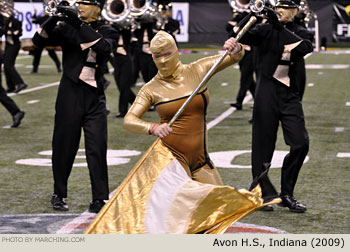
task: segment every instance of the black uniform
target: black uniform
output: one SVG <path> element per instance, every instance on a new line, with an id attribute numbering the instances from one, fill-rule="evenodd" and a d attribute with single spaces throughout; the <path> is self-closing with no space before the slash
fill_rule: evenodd
<path id="1" fill-rule="evenodd" d="M 23 117 L 24 116 L 24 112 L 20 111 L 19 107 L 18 107 L 14 101 L 14 100 L 7 96 L 7 94 L 5 90 L 2 86 L 2 80 L 1 71 L 3 58 L 2 57 L 1 42 L 0 44 L 0 101 L 3 105 L 13 117 L 14 117 L 20 113 L 21 115 L 23 112 L 23 115 L 20 116 L 22 117 L 19 121 L 19 123 L 21 122 L 20 121 Z M 3 28 L 2 23 L 2 19 L 0 16 L 0 37 L 2 36 L 4 31 Z M 19 124 L 17 125 L 15 123 L 15 117 L 14 120 L 14 125 L 13 123 L 12 127 L 17 127 Z"/>
<path id="2" fill-rule="evenodd" d="M 134 33 L 137 39 L 138 46 L 137 47 L 135 58 L 136 58 L 138 62 L 134 64 L 138 65 L 141 71 L 143 78 L 146 83 L 148 82 L 157 74 L 158 70 L 156 66 L 153 61 L 151 53 L 149 48 L 150 46 L 150 42 L 154 36 L 155 34 L 153 30 L 154 23 L 141 23 L 140 29 L 136 29 Z M 137 69 L 137 67 L 134 68 Z"/>
<path id="3" fill-rule="evenodd" d="M 64 22 L 56 25 L 55 17 L 51 17 L 43 24 L 41 33 L 36 33 L 33 38 L 34 44 L 40 47 L 51 45 L 58 45 L 62 47 L 63 55 L 63 74 L 60 83 L 56 103 L 55 123 L 52 146 L 53 150 L 52 158 L 54 182 L 54 194 L 61 198 L 67 198 L 67 183 L 79 145 L 81 134 L 81 128 L 83 128 L 85 137 L 85 151 L 91 180 L 92 196 L 93 200 L 107 200 L 109 192 L 106 157 L 107 147 L 107 126 L 106 101 L 103 86 L 103 71 L 101 67 L 116 48 L 117 44 L 115 39 L 117 35 L 115 30 L 109 26 L 95 23 L 77 25 Z"/>
<path id="4" fill-rule="evenodd" d="M 130 51 L 131 41 L 131 29 L 120 29 L 117 41 L 118 41 L 118 47 L 116 51 L 114 51 L 114 65 L 115 67 L 114 72 L 114 76 L 116 84 L 120 93 L 119 98 L 119 105 L 118 103 L 119 114 L 117 114 L 117 117 L 124 117 L 128 110 L 128 104 L 132 104 L 134 101 L 136 96 L 131 89 L 133 72 L 133 67 L 131 55 Z"/>
<path id="5" fill-rule="evenodd" d="M 37 73 L 41 58 L 42 52 L 44 48 L 40 47 L 35 47 L 35 48 L 32 52 L 34 58 L 33 59 L 32 65 L 33 65 L 32 73 Z M 46 49 L 48 53 L 48 54 L 54 62 L 56 66 L 58 72 L 61 72 L 61 64 L 59 59 L 54 49 Z M 50 16 L 43 15 L 45 16 L 36 17 L 36 15 L 35 14 L 32 18 L 32 22 L 40 25 L 44 23 L 49 17 Z"/>
<path id="6" fill-rule="evenodd" d="M 2 52 L 0 47 L 0 101 L 13 117 L 19 110 L 18 106 L 15 103 L 10 97 L 8 97 L 6 92 L 2 86 L 1 70 L 2 62 Z"/>
<path id="7" fill-rule="evenodd" d="M 301 101 L 302 99 L 304 94 L 306 83 L 306 74 L 305 61 L 303 57 L 298 57 L 300 58 L 296 58 L 292 65 L 290 66 L 291 70 L 294 74 L 294 75 L 290 77 L 293 78 L 293 82 L 295 82 L 297 86 L 298 91 L 300 98 Z M 297 35 L 312 42 L 313 42 L 314 38 L 314 37 L 313 33 L 307 30 L 304 26 L 300 25 L 299 26 L 299 22 L 290 22 L 286 24 L 286 28 L 288 29 Z"/>
<path id="8" fill-rule="evenodd" d="M 5 23 L 5 34 L 6 40 L 4 58 L 4 70 L 7 84 L 8 88 L 8 92 L 18 92 L 27 86 L 15 68 L 15 61 L 21 47 L 21 43 L 19 38 L 22 36 L 22 23 L 13 16 L 11 16 Z"/>
<path id="9" fill-rule="evenodd" d="M 283 163 L 281 179 L 281 195 L 288 195 L 293 197 L 294 189 L 300 169 L 308 152 L 309 146 L 309 139 L 307 131 L 305 127 L 304 115 L 300 98 L 299 89 L 294 77 L 295 75 L 294 63 L 299 61 L 306 54 L 312 52 L 313 48 L 311 41 L 306 38 L 300 37 L 280 25 L 265 23 L 267 24 L 259 24 L 246 33 L 240 42 L 250 45 L 257 46 L 257 86 L 255 94 L 255 98 L 253 116 L 252 161 L 252 168 L 253 178 L 259 176 L 263 170 L 263 163 L 270 163 L 274 152 L 279 122 L 281 122 L 285 141 L 290 147 L 290 152 L 285 158 Z M 290 60 L 288 60 L 288 53 L 284 47 L 297 42 L 295 49 L 291 49 Z M 289 87 L 284 84 L 280 77 L 290 80 Z M 263 196 L 269 193 L 262 186 Z M 285 75 L 281 74 L 281 69 L 287 69 Z M 302 32 L 298 34 L 302 37 Z"/>
<path id="10" fill-rule="evenodd" d="M 245 97 L 248 89 L 254 98 L 256 83 L 254 79 L 255 67 L 255 53 L 254 53 L 256 49 L 252 46 L 245 45 L 245 54 L 243 58 L 239 61 L 240 75 L 240 87 L 236 97 L 236 103 L 230 104 L 238 109 L 242 108 L 243 101 Z M 226 26 L 226 30 L 230 33 L 232 33 L 233 29 L 243 18 L 249 14 L 247 10 L 246 12 L 240 12 L 236 13 L 231 21 Z"/>
<path id="11" fill-rule="evenodd" d="M 176 43 L 177 43 L 176 36 L 174 35 L 179 34 L 180 34 L 180 25 L 179 21 L 174 19 L 170 17 L 167 20 L 166 25 L 165 23 L 164 28 L 160 29 L 163 30 L 168 33 L 172 35 Z"/>

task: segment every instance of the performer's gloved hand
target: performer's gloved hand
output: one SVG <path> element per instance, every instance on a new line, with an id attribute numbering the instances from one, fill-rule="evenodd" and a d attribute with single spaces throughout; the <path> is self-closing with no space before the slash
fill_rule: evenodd
<path id="1" fill-rule="evenodd" d="M 151 131 L 150 133 L 158 137 L 163 138 L 164 138 L 170 134 L 171 134 L 172 130 L 167 123 L 164 123 L 160 125 L 158 124 L 154 124 L 151 129 L 150 131 Z"/>
<path id="2" fill-rule="evenodd" d="M 78 28 L 81 26 L 82 22 L 82 20 L 78 18 L 78 13 L 73 10 L 69 8 L 64 7 L 60 8 L 58 5 L 57 10 L 58 11 L 56 12 L 61 13 L 65 16 L 64 21 L 69 24 L 76 28 Z"/>
<path id="3" fill-rule="evenodd" d="M 274 10 L 268 9 L 266 14 L 268 19 L 268 22 L 273 25 L 276 30 L 281 31 L 283 29 L 283 25 L 278 19 L 277 14 L 273 11 Z"/>
<path id="4" fill-rule="evenodd" d="M 52 31 L 53 29 L 57 24 L 57 23 L 60 19 L 60 17 L 58 16 L 51 16 L 41 25 L 43 26 L 41 26 L 43 30 L 48 33 Z"/>

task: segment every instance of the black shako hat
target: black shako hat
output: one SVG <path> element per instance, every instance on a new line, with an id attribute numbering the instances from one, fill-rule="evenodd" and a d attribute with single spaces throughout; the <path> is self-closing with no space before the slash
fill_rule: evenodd
<path id="1" fill-rule="evenodd" d="M 298 8 L 300 4 L 300 0 L 278 0 L 276 3 L 275 7 L 278 8 Z"/>
<path id="2" fill-rule="evenodd" d="M 98 5 L 101 9 L 102 9 L 105 3 L 105 0 L 79 0 L 75 3 L 82 4 Z"/>

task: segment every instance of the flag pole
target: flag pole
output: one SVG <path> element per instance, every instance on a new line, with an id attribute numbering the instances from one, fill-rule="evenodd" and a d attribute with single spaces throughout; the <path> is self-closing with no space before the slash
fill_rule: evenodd
<path id="1" fill-rule="evenodd" d="M 173 117 L 168 124 L 169 126 L 173 126 L 172 125 L 182 113 L 202 87 L 203 87 L 211 76 L 213 72 L 217 69 L 218 66 L 228 54 L 228 51 L 226 50 L 215 63 L 207 73 L 204 77 L 203 79 L 197 87 L 180 108 Z M 252 16 L 247 23 L 240 31 L 235 38 L 238 42 L 242 37 L 257 20 L 256 16 Z"/>

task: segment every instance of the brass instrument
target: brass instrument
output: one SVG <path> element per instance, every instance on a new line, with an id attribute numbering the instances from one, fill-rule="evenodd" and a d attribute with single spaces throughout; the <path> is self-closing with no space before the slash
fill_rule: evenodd
<path id="1" fill-rule="evenodd" d="M 14 11 L 14 4 L 13 0 L 1 0 L 0 3 L 0 15 L 7 19 L 13 15 Z"/>
<path id="2" fill-rule="evenodd" d="M 43 8 L 45 13 L 52 15 L 60 15 L 58 12 L 58 7 L 61 9 L 69 9 L 75 12 L 77 12 L 77 6 L 75 5 L 77 1 L 67 0 L 43 0 Z"/>
<path id="3" fill-rule="evenodd" d="M 262 12 L 264 9 L 268 9 L 273 10 L 270 8 L 274 8 L 276 3 L 276 1 L 274 0 L 251 0 L 250 3 L 250 8 L 253 12 L 258 13 Z"/>
<path id="4" fill-rule="evenodd" d="M 104 18 L 108 21 L 113 24 L 114 27 L 117 27 L 121 29 L 131 29 L 132 31 L 136 30 L 140 26 L 135 17 L 131 15 L 131 7 L 130 0 L 107 0 L 107 1 L 101 13 Z"/>
<path id="5" fill-rule="evenodd" d="M 133 31 L 139 28 L 141 23 L 151 23 L 156 21 L 156 25 L 158 29 L 163 29 L 165 25 L 168 21 L 168 19 L 164 10 L 164 6 L 160 4 L 158 6 L 150 0 L 107 0 L 107 1 L 102 11 L 102 15 L 107 21 L 111 22 L 115 26 L 119 28 L 126 29 L 130 28 Z M 170 5 L 165 6 L 166 10 L 172 7 Z"/>
<path id="6" fill-rule="evenodd" d="M 168 15 L 168 11 L 172 9 L 172 6 L 170 2 L 169 4 L 164 6 L 161 4 L 158 5 L 158 11 L 159 15 L 157 16 L 157 20 L 156 27 L 161 30 L 164 30 L 165 28 L 165 26 L 168 22 L 169 17 Z"/>
<path id="7" fill-rule="evenodd" d="M 307 27 L 308 25 L 308 24 L 311 20 L 311 19 L 315 18 L 315 14 L 311 11 L 307 2 L 307 0 L 301 0 L 300 3 L 298 10 L 297 18 L 303 19 L 304 22 Z"/>
<path id="8" fill-rule="evenodd" d="M 105 19 L 113 23 L 119 23 L 125 21 L 128 17 L 130 13 L 130 1 L 128 0 L 107 0 L 107 1 L 102 11 L 102 14 Z"/>
<path id="9" fill-rule="evenodd" d="M 136 18 L 141 22 L 152 22 L 156 19 L 159 19 L 160 14 L 159 13 L 157 8 L 152 2 L 152 0 L 130 0 L 131 6 L 130 5 L 131 11 L 131 15 Z"/>
<path id="10" fill-rule="evenodd" d="M 228 0 L 229 4 L 231 7 L 233 9 L 239 12 L 243 12 L 248 10 L 249 8 L 249 4 L 250 0 Z"/>
<path id="11" fill-rule="evenodd" d="M 254 12 L 257 13 L 259 13 L 265 9 L 263 8 L 270 8 L 275 6 L 276 2 L 275 0 L 228 0 L 230 7 L 239 12 L 243 12 L 249 10 L 249 9 Z"/>

